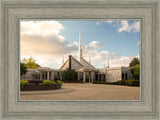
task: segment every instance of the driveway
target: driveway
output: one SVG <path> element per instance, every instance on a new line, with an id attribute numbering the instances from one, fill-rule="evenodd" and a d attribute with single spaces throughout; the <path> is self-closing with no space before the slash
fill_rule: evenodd
<path id="1" fill-rule="evenodd" d="M 140 87 L 131 87 L 127 86 L 109 85 L 99 84 L 83 83 L 85 84 L 79 83 L 64 83 L 64 86 L 63 84 L 62 89 L 53 90 L 37 91 L 21 91 L 20 94 L 20 100 L 139 100 L 140 98 Z"/>

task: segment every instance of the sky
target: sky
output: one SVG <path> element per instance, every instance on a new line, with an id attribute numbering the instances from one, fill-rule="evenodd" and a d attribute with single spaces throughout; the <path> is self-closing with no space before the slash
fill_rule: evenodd
<path id="1" fill-rule="evenodd" d="M 31 20 L 33 21 L 27 20 L 22 20 L 20 23 L 20 33 L 21 55 L 21 60 L 24 58 L 28 58 L 32 56 L 40 66 L 58 69 L 62 66 L 63 62 L 67 60 L 69 55 L 71 55 L 77 59 L 78 55 L 79 34 L 81 31 L 81 37 L 83 52 L 83 56 L 88 62 L 90 58 L 91 64 L 98 68 L 103 68 L 107 66 L 109 60 L 109 66 L 112 67 L 128 66 L 131 61 L 134 57 L 139 57 L 140 41 L 140 21 L 136 20 L 57 20 Z"/>

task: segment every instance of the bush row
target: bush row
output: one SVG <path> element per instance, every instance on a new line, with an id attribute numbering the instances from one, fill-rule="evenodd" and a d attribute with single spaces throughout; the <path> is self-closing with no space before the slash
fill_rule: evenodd
<path id="1" fill-rule="evenodd" d="M 98 81 L 94 81 L 93 84 L 107 84 L 116 85 L 118 83 L 116 82 L 104 82 Z"/>
<path id="2" fill-rule="evenodd" d="M 28 83 L 33 83 L 39 85 L 37 84 L 43 83 L 45 85 L 52 85 L 56 83 L 61 83 L 62 86 L 63 84 L 63 82 L 59 80 L 57 81 L 45 80 L 41 81 L 43 80 L 34 80 L 30 81 L 32 80 L 28 81 L 26 80 L 22 80 L 21 79 L 20 84 L 22 88 Z"/>
<path id="3" fill-rule="evenodd" d="M 140 81 L 138 80 L 119 80 L 121 81 L 113 82 L 104 82 L 98 81 L 94 81 L 93 84 L 104 84 L 117 85 L 121 85 L 134 86 L 139 86 L 140 85 Z"/>

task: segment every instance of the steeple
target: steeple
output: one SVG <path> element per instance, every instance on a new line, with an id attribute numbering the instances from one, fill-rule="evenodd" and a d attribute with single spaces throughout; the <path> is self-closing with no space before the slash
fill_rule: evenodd
<path id="1" fill-rule="evenodd" d="M 109 54 L 108 57 L 108 66 L 107 66 L 109 69 Z"/>
<path id="2" fill-rule="evenodd" d="M 79 62 L 82 57 L 82 53 L 81 40 L 81 31 L 79 34 L 79 51 L 78 58 Z"/>

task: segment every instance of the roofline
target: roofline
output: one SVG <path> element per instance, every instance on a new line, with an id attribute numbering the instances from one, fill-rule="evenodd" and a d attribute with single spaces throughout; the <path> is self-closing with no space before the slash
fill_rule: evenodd
<path id="1" fill-rule="evenodd" d="M 64 64 L 60 67 L 60 71 L 64 65 L 69 61 L 69 57 Z"/>
<path id="2" fill-rule="evenodd" d="M 82 59 L 89 64 L 94 68 L 95 68 L 95 67 L 82 57 L 81 59 Z"/>

